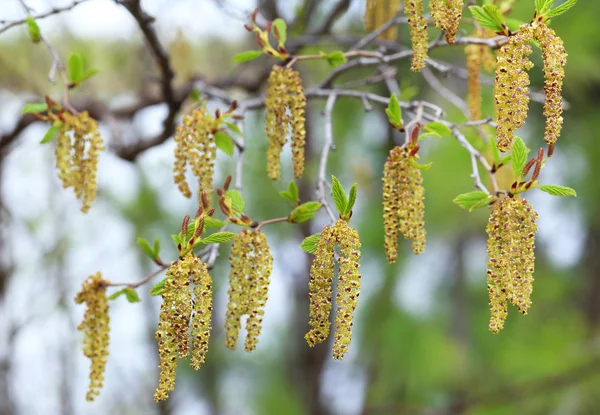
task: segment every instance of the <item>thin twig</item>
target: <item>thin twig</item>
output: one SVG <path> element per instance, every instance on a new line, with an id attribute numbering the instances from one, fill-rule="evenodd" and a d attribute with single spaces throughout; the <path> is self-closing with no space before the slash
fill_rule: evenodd
<path id="1" fill-rule="evenodd" d="M 325 126 L 325 138 L 320 160 L 317 187 L 317 194 L 320 201 L 331 220 L 335 222 L 337 218 L 327 201 L 325 190 L 325 188 L 327 181 L 326 176 L 328 157 L 329 159 L 329 153 L 333 145 L 333 125 L 332 115 L 337 96 L 336 94 L 330 94 L 327 100 L 324 112 Z"/>
<path id="2" fill-rule="evenodd" d="M 30 16 L 36 20 L 43 19 L 50 16 L 64 12 L 69 11 L 78 5 L 89 0 L 75 0 L 74 2 L 66 6 L 53 8 L 46 12 Z M 0 30 L 0 34 L 12 28 L 26 23 L 28 19 L 19 19 L 21 20 L 11 21 L 0 20 L 0 24 L 6 24 Z"/>

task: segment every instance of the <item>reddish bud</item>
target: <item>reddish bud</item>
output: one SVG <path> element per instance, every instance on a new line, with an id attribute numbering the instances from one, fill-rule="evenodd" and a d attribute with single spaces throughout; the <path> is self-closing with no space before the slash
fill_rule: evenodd
<path id="1" fill-rule="evenodd" d="M 258 12 L 258 8 L 255 8 L 252 13 L 251 18 L 252 22 L 255 22 L 257 17 Z"/>
<path id="2" fill-rule="evenodd" d="M 228 190 L 229 187 L 232 179 L 232 176 L 230 175 L 229 174 L 225 180 L 223 187 L 224 190 Z"/>
<path id="3" fill-rule="evenodd" d="M 253 29 L 250 25 L 246 24 L 244 24 L 244 28 L 249 32 L 252 32 L 253 30 Z"/>
<path id="4" fill-rule="evenodd" d="M 201 196 L 202 206 L 206 209 L 208 209 L 210 206 L 210 201 L 207 193 L 203 191 L 201 194 Z"/>
<path id="5" fill-rule="evenodd" d="M 181 228 L 182 232 L 184 235 L 187 234 L 189 221 L 190 220 L 190 216 L 188 215 L 186 215 L 183 220 L 182 222 L 182 226 Z"/>

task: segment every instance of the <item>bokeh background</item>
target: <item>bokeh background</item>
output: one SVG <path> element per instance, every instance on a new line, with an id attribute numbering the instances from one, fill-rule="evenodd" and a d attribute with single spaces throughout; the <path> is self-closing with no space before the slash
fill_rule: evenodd
<path id="1" fill-rule="evenodd" d="M 384 260 L 381 201 L 381 168 L 393 141 L 381 108 L 366 113 L 360 101 L 340 99 L 335 106 L 334 125 L 336 151 L 331 154 L 328 173 L 337 175 L 345 185 L 358 182 L 359 196 L 352 220 L 363 241 L 363 285 L 350 352 L 342 362 L 332 360 L 329 343 L 310 349 L 303 339 L 308 320 L 307 281 L 310 258 L 297 247 L 304 236 L 318 231 L 327 220 L 323 212 L 309 226 L 271 225 L 265 228 L 275 261 L 263 332 L 256 352 L 230 351 L 224 346 L 223 326 L 228 275 L 227 250 L 223 249 L 212 274 L 216 284 L 214 326 L 207 362 L 198 373 L 181 362 L 175 391 L 164 405 L 156 405 L 151 398 L 159 376 L 154 336 L 160 298 L 146 296 L 149 286 L 140 287 L 141 303 L 128 304 L 123 297 L 111 302 L 111 343 L 104 390 L 94 404 L 85 401 L 89 363 L 80 352 L 81 334 L 75 329 L 84 311 L 72 301 L 84 278 L 97 271 L 113 281 L 133 282 L 154 271 L 154 265 L 137 249 L 136 237 L 161 238 L 165 260 L 175 258 L 170 240 L 184 214 L 195 211 L 194 201 L 181 196 L 172 181 L 173 140 L 148 150 L 132 163 L 106 151 L 100 158 L 98 200 L 88 215 L 82 214 L 72 192 L 62 190 L 55 173 L 53 145 L 39 145 L 47 127 L 34 122 L 1 149 L 0 340 L 0 414 L 292 414 L 477 414 L 600 414 L 600 172 L 598 136 L 600 103 L 600 30 L 597 22 L 600 2 L 584 2 L 551 23 L 569 51 L 564 93 L 569 106 L 556 154 L 542 172 L 541 182 L 575 187 L 579 198 L 559 199 L 534 190 L 527 194 L 539 214 L 533 306 L 527 317 L 511 308 L 505 329 L 498 336 L 489 333 L 486 276 L 486 209 L 469 213 L 451 203 L 456 195 L 473 190 L 468 154 L 450 137 L 423 142 L 422 161 L 434 163 L 425 173 L 427 245 L 425 253 L 415 258 L 408 243 L 400 242 L 399 262 L 392 267 Z M 98 102 L 108 108 L 122 108 L 159 93 L 157 68 L 131 15 L 113 0 L 88 0 L 69 11 L 39 21 L 42 31 L 65 59 L 71 51 L 81 53 L 100 73 L 73 92 L 74 106 Z M 243 80 L 274 63 L 266 58 L 242 67 L 231 64 L 233 54 L 255 48 L 252 37 L 242 28 L 256 2 L 252 0 L 143 0 L 142 5 L 156 20 L 155 26 L 176 70 L 176 86 L 198 75 L 208 82 L 231 74 Z M 0 33 L 0 136 L 12 132 L 23 105 L 49 95 L 60 99 L 61 89 L 46 80 L 51 60 L 43 46 L 30 43 L 23 25 Z M 245 125 L 244 193 L 251 218 L 264 219 L 288 214 L 286 202 L 276 194 L 290 181 L 290 165 L 280 183 L 266 181 L 264 113 L 248 113 Z M 129 120 L 104 119 L 100 125 L 106 142 L 142 140 L 159 132 L 168 109 L 160 104 L 141 109 Z M 340 44 L 362 36 L 363 1 L 352 0 L 348 11 L 305 53 L 343 48 Z M 395 68 L 403 99 L 425 99 L 446 108 L 448 120 L 462 123 L 464 116 L 402 61 Z M 310 101 L 308 116 L 310 164 L 300 188 L 307 199 L 313 197 L 318 154 L 323 138 L 322 102 Z M 532 102 L 527 124 L 519 133 L 533 149 L 543 144 L 542 104 Z M 262 15 L 272 18 L 275 11 L 291 21 L 305 1 L 261 1 Z M 306 86 L 314 85 L 329 72 L 324 62 L 298 65 Z M 431 56 L 458 68 L 464 67 L 464 48 L 458 46 L 434 51 Z M 0 11 L 2 25 L 24 17 L 18 0 L 1 0 Z M 295 34 L 319 25 L 337 1 L 322 1 L 310 21 L 297 25 Z M 463 98 L 467 89 L 460 77 L 433 72 L 444 86 Z M 70 4 L 68 0 L 31 0 L 27 3 L 38 13 Z M 526 21 L 532 15 L 534 0 L 516 3 L 513 17 Z M 217 184 L 234 169 L 231 158 L 218 156 Z M 537 50 L 531 84 L 538 91 L 543 84 Z M 484 91 L 484 114 L 492 115 L 490 87 Z M 367 88 L 383 96 L 390 95 L 383 82 Z M 261 92 L 236 89 L 231 92 L 242 99 Z M 353 72 L 354 80 L 371 74 L 369 70 Z M 464 129 L 473 143 L 478 143 L 477 132 Z M 405 45 L 408 37 L 404 27 L 399 40 Z M 209 99 L 210 108 L 226 106 Z"/>

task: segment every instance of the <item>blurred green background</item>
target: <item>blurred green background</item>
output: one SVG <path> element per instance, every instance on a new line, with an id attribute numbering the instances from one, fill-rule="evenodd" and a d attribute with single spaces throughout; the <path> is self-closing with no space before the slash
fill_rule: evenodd
<path id="1" fill-rule="evenodd" d="M 1 167 L 0 376 L 0 414 L 452 414 L 485 415 L 514 414 L 600 414 L 600 163 L 600 146 L 596 143 L 600 106 L 600 48 L 600 2 L 584 2 L 551 23 L 569 52 L 563 96 L 569 105 L 557 150 L 540 177 L 541 183 L 571 186 L 578 191 L 578 199 L 558 199 L 534 190 L 526 194 L 539 214 L 533 306 L 526 317 L 511 307 L 505 329 L 498 335 L 489 333 L 486 281 L 486 209 L 469 213 L 451 203 L 456 195 L 473 190 L 469 155 L 451 138 L 425 140 L 420 153 L 422 162 L 434 162 L 424 174 L 427 240 L 426 252 L 415 258 L 408 242 L 400 241 L 399 263 L 390 266 L 384 257 L 381 197 L 382 166 L 394 140 L 380 105 L 367 113 L 360 101 L 339 98 L 334 111 L 335 150 L 331 155 L 327 174 L 335 174 L 345 186 L 358 182 L 359 196 L 352 220 L 361 235 L 363 284 L 350 352 L 342 362 L 332 360 L 330 343 L 310 349 L 302 338 L 308 327 L 307 280 L 311 258 L 297 247 L 302 239 L 327 224 L 324 212 L 306 227 L 277 224 L 265 228 L 275 262 L 263 334 L 254 354 L 224 348 L 224 320 L 228 274 L 227 249 L 223 249 L 212 274 L 216 287 L 213 332 L 206 365 L 197 373 L 181 362 L 175 391 L 165 404 L 155 405 L 151 398 L 158 379 L 154 334 L 160 299 L 147 297 L 147 286 L 139 290 L 143 302 L 129 305 L 123 298 L 111 302 L 111 351 L 104 390 L 95 403 L 85 403 L 88 363 L 80 353 L 80 335 L 75 328 L 84 311 L 71 301 L 85 277 L 99 270 L 112 281 L 137 281 L 155 269 L 134 244 L 137 237 L 162 238 L 164 259 L 174 259 L 175 251 L 169 241 L 183 215 L 195 211 L 194 201 L 182 198 L 171 179 L 172 139 L 146 152 L 133 164 L 107 152 L 100 157 L 99 199 L 88 215 L 82 215 L 71 191 L 62 191 L 54 170 L 52 145 L 38 145 L 45 131 L 41 122 L 30 125 L 8 146 L 2 145 Z M 72 94 L 77 108 L 100 103 L 104 111 L 123 107 L 158 94 L 156 66 L 132 18 L 114 1 L 92 0 L 62 14 L 39 21 L 43 31 L 63 57 L 76 51 L 101 72 Z M 265 58 L 240 68 L 230 63 L 233 54 L 256 47 L 242 26 L 255 1 L 149 1 L 141 3 L 157 19 L 156 28 L 171 57 L 178 87 L 199 74 L 208 83 L 229 74 L 244 80 L 274 63 Z M 13 129 L 23 104 L 47 95 L 60 99 L 61 85 L 53 86 L 46 80 L 51 61 L 46 50 L 30 43 L 22 26 L 0 34 L 0 131 L 3 136 Z M 276 194 L 290 181 L 289 153 L 285 153 L 282 181 L 273 184 L 266 179 L 264 113 L 249 113 L 245 122 L 244 192 L 250 217 L 260 220 L 288 214 L 288 204 Z M 158 105 L 138 111 L 132 119 L 102 118 L 101 128 L 107 142 L 134 141 L 159 133 L 166 110 Z M 315 37 L 319 44 L 302 52 L 341 49 L 362 35 L 363 1 L 354 1 L 329 33 Z M 396 68 L 403 99 L 423 99 L 444 107 L 449 121 L 463 123 L 464 117 L 403 60 Z M 307 114 L 309 163 L 305 178 L 299 183 L 305 199 L 314 198 L 318 155 L 323 139 L 323 101 L 310 101 Z M 532 101 L 528 121 L 519 133 L 532 149 L 542 145 L 544 123 L 541 104 Z M 270 18 L 277 10 L 291 22 L 305 1 L 261 1 L 261 13 Z M 309 2 L 317 8 L 310 21 L 296 25 L 294 34 L 319 26 L 338 1 Z M 319 82 L 330 71 L 324 62 L 299 64 L 306 88 Z M 433 50 L 431 58 L 464 68 L 464 46 Z M 432 71 L 442 83 L 460 97 L 467 96 L 464 79 Z M 3 0 L 0 19 L 6 23 L 23 17 L 17 1 Z M 526 22 L 533 13 L 534 0 L 516 2 L 513 17 Z M 540 53 L 535 49 L 532 90 L 543 87 Z M 216 183 L 233 172 L 233 161 L 220 154 Z M 41 12 L 70 2 L 38 0 L 28 4 Z M 484 115 L 493 115 L 491 88 L 485 87 Z M 372 68 L 353 72 L 341 82 L 372 75 Z M 365 88 L 383 96 L 390 96 L 384 82 Z M 242 99 L 261 93 L 233 88 L 232 93 Z M 475 130 L 462 129 L 477 146 L 480 140 Z M 399 40 L 404 46 L 409 36 L 403 26 Z M 210 99 L 209 108 L 228 107 Z M 473 26 L 463 25 L 466 35 Z"/>

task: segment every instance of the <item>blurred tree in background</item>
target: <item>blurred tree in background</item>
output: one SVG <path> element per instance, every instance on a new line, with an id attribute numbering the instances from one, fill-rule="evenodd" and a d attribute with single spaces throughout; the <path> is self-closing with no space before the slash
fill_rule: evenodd
<path id="1" fill-rule="evenodd" d="M 70 104 L 98 120 L 106 148 L 98 168 L 98 199 L 86 216 L 72 192 L 63 191 L 55 170 L 54 145 L 39 145 L 49 125 L 21 112 L 24 105 L 48 97 L 62 101 L 64 85 L 47 82 L 53 59 L 44 43 L 31 43 L 21 2 L 6 0 L 0 13 L 0 262 L 0 414 L 471 414 L 600 414 L 600 210 L 595 134 L 600 78 L 596 71 L 600 40 L 595 22 L 598 2 L 581 4 L 551 22 L 569 54 L 564 85 L 565 121 L 555 154 L 540 175 L 540 182 L 575 187 L 579 198 L 555 198 L 535 190 L 526 195 L 539 214 L 533 306 L 523 318 L 513 308 L 502 332 L 491 334 L 485 270 L 488 208 L 467 212 L 451 202 L 457 195 L 474 190 L 471 156 L 452 136 L 421 141 L 420 163 L 434 162 L 423 174 L 427 244 L 424 254 L 415 257 L 408 242 L 400 241 L 397 262 L 391 266 L 385 259 L 381 175 L 388 152 L 405 137 L 390 125 L 380 102 L 338 95 L 332 112 L 318 89 L 350 90 L 388 99 L 394 92 L 403 103 L 425 102 L 443 108 L 447 122 L 460 126 L 468 121 L 465 47 L 474 24 L 466 8 L 455 45 L 450 47 L 430 23 L 430 57 L 421 73 L 412 72 L 409 58 L 339 70 L 371 56 L 348 56 L 348 63 L 333 70 L 325 59 L 295 62 L 309 98 L 306 109 L 306 171 L 298 183 L 301 201 L 318 200 L 314 187 L 320 178 L 320 158 L 331 121 L 333 145 L 326 168 L 344 184 L 358 183 L 358 197 L 350 224 L 360 233 L 362 286 L 349 353 L 342 362 L 331 358 L 331 340 L 311 348 L 304 339 L 309 319 L 308 280 L 312 256 L 298 248 L 302 240 L 331 222 L 324 212 L 301 224 L 274 223 L 264 227 L 273 257 L 273 271 L 260 342 L 253 353 L 224 348 L 229 267 L 227 247 L 223 247 L 210 272 L 213 279 L 213 330 L 205 365 L 197 373 L 181 363 L 176 388 L 168 400 L 157 405 L 152 398 L 159 379 L 155 334 L 161 300 L 146 293 L 162 276 L 137 289 L 142 303 L 130 304 L 121 297 L 111 302 L 110 351 L 103 390 L 93 404 L 85 401 L 89 364 L 81 352 L 81 334 L 75 330 L 84 310 L 72 301 L 86 277 L 100 271 L 107 280 L 134 284 L 157 269 L 135 242 L 138 237 L 162 240 L 161 256 L 166 262 L 178 256 L 169 236 L 179 230 L 182 216 L 196 212 L 197 200 L 182 197 L 172 179 L 174 127 L 195 107 L 198 93 L 211 111 L 228 109 L 232 99 L 248 107 L 243 124 L 243 192 L 249 217 L 261 220 L 288 216 L 289 204 L 278 195 L 292 179 L 291 152 L 284 151 L 280 181 L 267 180 L 265 124 L 261 100 L 275 59 L 263 55 L 249 63 L 231 64 L 232 56 L 258 47 L 254 35 L 243 30 L 256 6 L 260 26 L 281 17 L 288 22 L 287 49 L 293 56 L 348 51 L 368 36 L 362 24 L 365 1 L 220 0 L 171 2 L 127 0 L 27 1 L 47 43 L 66 62 L 69 54 L 80 54 L 86 67 L 100 72 L 69 92 Z M 532 150 L 544 144 L 543 75 L 540 53 L 535 50 L 531 78 L 532 97 L 527 124 L 518 133 Z M 397 53 L 410 57 L 410 35 L 403 12 L 397 15 L 398 41 L 374 37 L 354 48 L 389 55 Z M 493 74 L 482 72 L 482 118 L 494 116 Z M 215 188 L 236 171 L 236 159 L 219 152 L 216 159 Z M 528 23 L 536 6 L 533 0 L 513 3 L 510 19 Z M 467 141 L 487 155 L 480 128 L 460 127 Z M 417 107 L 403 108 L 405 125 L 417 119 Z M 377 24 L 393 24 L 393 13 Z M 325 86 L 332 73 L 342 75 Z M 486 181 L 484 167 L 477 170 Z"/>

